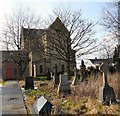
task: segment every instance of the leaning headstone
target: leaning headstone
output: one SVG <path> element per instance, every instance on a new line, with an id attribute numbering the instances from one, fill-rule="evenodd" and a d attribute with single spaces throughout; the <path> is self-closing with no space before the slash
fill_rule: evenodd
<path id="1" fill-rule="evenodd" d="M 53 104 L 52 104 L 43 96 L 39 97 L 41 98 L 36 98 L 36 99 L 32 107 L 34 112 L 36 115 L 37 116 L 45 116 L 43 115 L 47 116 L 51 115 L 51 111 L 52 111 Z"/>
<path id="2" fill-rule="evenodd" d="M 25 90 L 30 89 L 34 89 L 34 78 L 29 76 L 27 77 L 25 77 Z"/>
<path id="3" fill-rule="evenodd" d="M 109 86 L 107 78 L 108 68 L 108 66 L 107 61 L 103 61 L 103 62 L 100 67 L 100 69 L 103 73 L 103 85 L 104 86 L 100 87 L 99 92 L 98 100 L 101 102 L 105 105 L 110 105 L 110 103 L 116 103 L 115 93 L 114 92 L 113 88 Z"/>
<path id="4" fill-rule="evenodd" d="M 61 93 L 65 94 L 70 93 L 71 89 L 70 91 L 70 86 L 68 82 L 68 75 L 66 74 L 61 74 L 60 77 L 60 81 L 58 87 L 57 93 L 60 94 Z"/>

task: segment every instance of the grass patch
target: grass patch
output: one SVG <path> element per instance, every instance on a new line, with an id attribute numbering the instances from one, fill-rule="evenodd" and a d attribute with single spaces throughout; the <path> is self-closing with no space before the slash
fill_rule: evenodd
<path id="1" fill-rule="evenodd" d="M 28 89 L 30 90 L 26 90 L 26 92 L 25 92 L 27 96 L 32 97 L 41 95 L 45 94 L 45 92 L 38 90 L 34 90 Z"/>
<path id="2" fill-rule="evenodd" d="M 38 76 L 33 78 L 36 80 L 42 80 L 40 81 L 44 80 L 43 81 L 47 79 L 47 76 Z"/>

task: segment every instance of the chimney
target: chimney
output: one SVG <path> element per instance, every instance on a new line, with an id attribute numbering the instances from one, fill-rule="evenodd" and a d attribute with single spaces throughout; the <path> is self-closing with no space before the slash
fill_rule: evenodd
<path id="1" fill-rule="evenodd" d="M 97 59 L 97 57 L 94 58 Z"/>

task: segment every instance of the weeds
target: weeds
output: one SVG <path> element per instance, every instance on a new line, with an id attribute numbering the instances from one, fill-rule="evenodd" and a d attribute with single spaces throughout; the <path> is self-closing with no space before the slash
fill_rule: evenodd
<path id="1" fill-rule="evenodd" d="M 63 96 L 59 96 L 57 93 L 57 88 L 54 88 L 53 86 L 53 82 L 51 81 L 35 81 L 34 83 L 38 88 L 38 90 L 30 90 L 26 91 L 26 95 L 29 96 L 29 103 L 33 103 L 34 101 L 33 97 L 37 95 L 41 95 L 45 94 L 46 98 L 54 105 L 59 108 L 61 108 L 64 114 L 116 114 L 120 115 L 120 107 L 118 104 L 109 106 L 104 106 L 100 103 L 97 101 L 98 97 L 99 88 L 103 85 L 103 77 L 101 76 L 97 76 L 99 77 L 92 77 L 88 78 L 88 82 L 86 83 L 87 82 L 78 83 L 80 84 L 73 86 L 75 87 L 71 87 L 71 94 L 68 95 L 63 98 Z M 117 97 L 120 97 L 120 74 L 112 74 L 114 75 L 109 74 L 108 77 L 108 81 L 110 86 L 113 87 L 114 90 Z M 44 86 L 41 86 L 42 85 Z"/>

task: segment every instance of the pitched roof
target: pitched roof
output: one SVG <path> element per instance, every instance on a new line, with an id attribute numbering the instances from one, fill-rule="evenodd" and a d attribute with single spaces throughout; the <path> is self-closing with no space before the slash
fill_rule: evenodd
<path id="1" fill-rule="evenodd" d="M 94 64 L 100 64 L 104 61 L 108 59 L 100 59 L 94 58 L 96 59 L 88 59 Z M 109 58 L 109 61 L 112 61 L 112 58 Z"/>
<path id="2" fill-rule="evenodd" d="M 51 24 L 48 29 L 54 28 L 53 29 L 61 29 L 62 28 L 62 29 L 66 29 L 66 31 L 68 31 L 63 22 L 63 24 L 59 17 L 56 18 L 55 21 Z M 65 31 L 65 30 L 64 31 Z"/>

